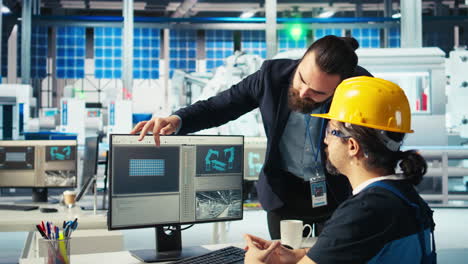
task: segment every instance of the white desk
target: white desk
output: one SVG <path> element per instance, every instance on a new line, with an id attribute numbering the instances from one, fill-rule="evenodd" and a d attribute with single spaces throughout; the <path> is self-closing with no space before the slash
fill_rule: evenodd
<path id="1" fill-rule="evenodd" d="M 69 263 L 90 264 L 101 263 L 124 264 L 141 264 L 145 263 L 140 261 L 134 257 L 127 251 L 119 251 L 121 252 L 100 253 L 92 254 L 72 255 Z M 229 244 L 207 245 L 202 247 L 206 248 L 210 250 L 214 250 L 222 248 L 231 245 L 240 247 L 244 247 L 244 243 L 238 243 L 234 244 Z M 31 258 L 29 259 L 20 259 L 19 264 L 44 264 L 44 258 Z M 316 241 L 316 238 L 311 238 L 306 241 L 303 244 L 304 247 L 310 247 L 314 245 Z M 158 262 L 162 264 L 171 262 Z"/>
<path id="2" fill-rule="evenodd" d="M 101 253 L 89 254 L 75 255 L 71 255 L 70 259 L 70 263 L 90 264 L 101 263 L 124 264 L 141 264 L 145 263 L 132 256 L 129 251 L 121 251 L 117 252 Z M 20 259 L 19 264 L 44 264 L 44 258 L 30 258 L 28 259 Z M 212 250 L 220 249 L 221 248 L 232 245 L 234 246 L 243 247 L 243 243 L 236 244 L 222 244 L 202 246 L 205 248 Z M 171 262 L 158 262 L 161 264 L 169 263 Z"/>
<path id="3" fill-rule="evenodd" d="M 28 211 L 0 210 L 0 232 L 20 232 L 37 231 L 35 225 L 40 223 L 42 221 L 50 221 L 57 224 L 63 223 L 64 220 L 73 220 L 78 217 L 79 229 L 107 229 L 107 211 L 99 211 L 95 214 L 91 211 L 83 211 L 80 207 L 68 208 L 58 204 L 47 204 L 33 204 L 40 207 L 51 208 L 55 208 L 59 211 L 55 213 L 43 213 L 39 211 L 39 209 Z"/>
<path id="4" fill-rule="evenodd" d="M 121 252 L 101 253 L 92 254 L 72 255 L 70 258 L 70 263 L 88 264 L 105 263 L 119 264 L 121 263 L 132 264 L 145 263 L 141 262 L 135 258 L 127 251 L 119 251 Z M 44 264 L 44 258 L 31 258 L 29 259 L 20 259 L 19 264 Z"/>
<path id="5" fill-rule="evenodd" d="M 58 209 L 58 212 L 52 213 L 42 213 L 37 209 L 29 211 L 0 210 L 0 232 L 29 232 L 25 242 L 21 258 L 26 258 L 35 254 L 36 254 L 35 245 L 35 234 L 37 230 L 35 225 L 39 224 L 42 221 L 49 221 L 54 223 L 59 226 L 66 220 L 73 220 L 78 217 L 78 230 L 99 229 L 107 229 L 107 211 L 98 211 L 95 215 L 93 211 L 84 211 L 79 207 L 67 208 L 59 204 L 35 203 L 31 205 L 47 208 L 54 208 Z M 120 250 L 123 249 L 123 236 L 120 234 L 121 245 Z"/>

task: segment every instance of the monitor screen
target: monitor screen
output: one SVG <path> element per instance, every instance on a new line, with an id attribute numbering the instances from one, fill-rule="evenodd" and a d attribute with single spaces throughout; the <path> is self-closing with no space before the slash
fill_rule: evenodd
<path id="1" fill-rule="evenodd" d="M 22 187 L 29 188 L 33 188 L 33 197 L 38 188 L 45 189 L 52 187 L 54 188 L 69 187 L 76 187 L 77 179 L 77 140 L 4 140 L 0 142 L 0 187 L 6 187 L 17 188 Z M 47 199 L 46 192 L 42 191 L 44 193 L 39 200 L 43 201 Z"/>
<path id="2" fill-rule="evenodd" d="M 264 162 L 266 153 L 267 143 L 266 138 L 256 137 L 251 137 L 249 138 L 245 138 L 244 149 L 244 179 L 249 180 L 254 180 L 252 181 L 258 180 L 261 171 L 263 167 Z"/>
<path id="3" fill-rule="evenodd" d="M 74 146 L 47 146 L 46 149 L 46 161 L 66 161 L 75 160 L 76 158 L 76 147 Z"/>
<path id="4" fill-rule="evenodd" d="M 0 146 L 0 170 L 16 170 L 20 169 L 29 170 L 34 170 L 34 156 L 35 150 L 34 146 L 26 146 L 22 147 L 18 146 L 19 147 L 13 146 Z"/>
<path id="5" fill-rule="evenodd" d="M 185 224 L 232 220 L 241 220 L 243 215 L 242 200 L 243 162 L 243 136 L 161 136 L 161 147 L 155 147 L 153 137 L 147 137 L 142 141 L 138 141 L 138 135 L 111 135 L 110 150 L 110 199 L 108 225 L 110 230 L 117 229 L 150 227 L 174 224 Z"/>

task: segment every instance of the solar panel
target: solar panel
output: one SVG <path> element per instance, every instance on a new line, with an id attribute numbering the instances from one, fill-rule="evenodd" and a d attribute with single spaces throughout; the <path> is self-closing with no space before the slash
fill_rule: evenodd
<path id="1" fill-rule="evenodd" d="M 159 79 L 159 70 L 160 48 L 160 30 L 152 28 L 134 28 L 134 49 L 133 72 L 133 77 L 136 79 Z"/>
<path id="2" fill-rule="evenodd" d="M 249 54 L 253 54 L 261 56 L 262 58 L 266 58 L 266 40 L 265 31 L 255 30 L 248 30 L 244 31 L 241 31 L 241 50 Z"/>
<path id="3" fill-rule="evenodd" d="M 56 78 L 71 79 L 84 78 L 85 50 L 85 27 L 57 27 L 56 42 Z"/>
<path id="4" fill-rule="evenodd" d="M 232 55 L 233 55 L 234 50 L 233 31 L 229 30 L 205 30 L 205 41 L 206 63 L 206 67 L 207 71 L 209 71 L 224 64 L 224 59 Z"/>

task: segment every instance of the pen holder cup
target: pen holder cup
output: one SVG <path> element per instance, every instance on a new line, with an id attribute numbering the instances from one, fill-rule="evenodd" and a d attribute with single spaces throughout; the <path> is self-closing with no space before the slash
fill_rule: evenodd
<path id="1" fill-rule="evenodd" d="M 44 259 L 44 264 L 70 264 L 70 238 L 65 238 L 67 239 L 53 240 L 45 240 L 46 249 Z"/>

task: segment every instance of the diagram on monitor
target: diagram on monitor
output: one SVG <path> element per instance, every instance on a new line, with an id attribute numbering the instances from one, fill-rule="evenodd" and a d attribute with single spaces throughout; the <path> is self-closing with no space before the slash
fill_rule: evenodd
<path id="1" fill-rule="evenodd" d="M 204 176 L 212 174 L 216 174 L 237 173 L 241 170 L 243 154 L 242 156 L 242 148 L 239 146 L 197 146 L 197 176 Z"/>
<path id="2" fill-rule="evenodd" d="M 46 161 L 59 161 L 74 160 L 75 158 L 76 148 L 73 146 L 50 146 L 46 147 Z"/>

